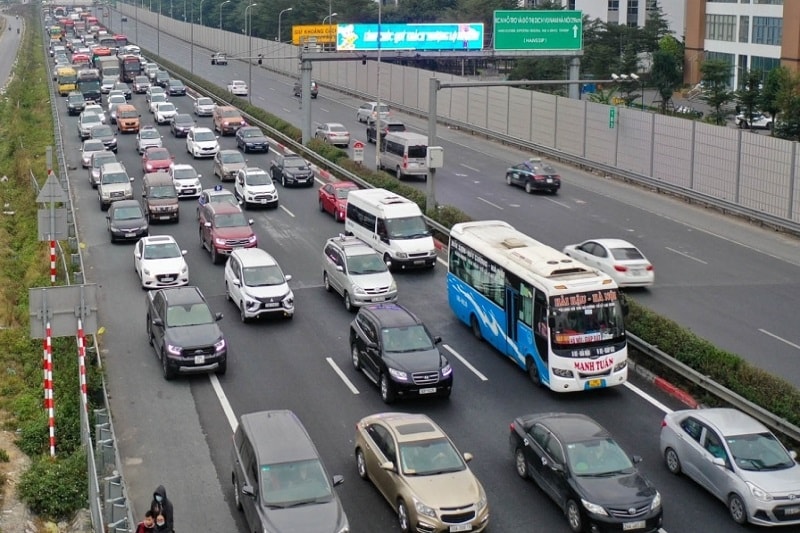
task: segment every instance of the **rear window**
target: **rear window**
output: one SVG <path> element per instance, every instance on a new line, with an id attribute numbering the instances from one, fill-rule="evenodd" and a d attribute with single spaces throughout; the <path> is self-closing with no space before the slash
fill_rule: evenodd
<path id="1" fill-rule="evenodd" d="M 408 146 L 408 158 L 426 158 L 427 152 L 427 146 L 423 145 L 417 145 L 413 146 Z"/>

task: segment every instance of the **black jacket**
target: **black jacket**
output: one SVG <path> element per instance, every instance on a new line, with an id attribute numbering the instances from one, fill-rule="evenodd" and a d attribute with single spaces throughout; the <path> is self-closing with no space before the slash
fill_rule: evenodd
<path id="1" fill-rule="evenodd" d="M 160 514 L 164 515 L 166 522 L 166 526 L 165 530 L 169 532 L 174 532 L 174 523 L 173 506 L 170 500 L 167 498 L 166 491 L 163 485 L 159 485 L 154 491 L 150 509 L 151 509 L 156 517 Z M 161 496 L 161 502 L 156 501 L 156 496 Z"/>

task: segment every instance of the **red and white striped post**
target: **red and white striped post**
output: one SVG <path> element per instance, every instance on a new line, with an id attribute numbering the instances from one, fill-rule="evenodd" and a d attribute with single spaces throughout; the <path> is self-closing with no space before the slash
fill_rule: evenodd
<path id="1" fill-rule="evenodd" d="M 87 380 L 86 377 L 86 366 L 85 362 L 86 356 L 85 341 L 85 337 L 82 325 L 82 321 L 79 317 L 78 322 L 78 332 L 77 336 L 79 361 L 79 379 L 81 394 L 81 400 L 84 409 L 88 410 Z"/>
<path id="2" fill-rule="evenodd" d="M 50 240 L 50 278 L 51 284 L 55 284 L 57 275 L 57 267 L 56 244 L 56 240 Z"/>
<path id="3" fill-rule="evenodd" d="M 46 335 L 44 343 L 44 371 L 45 407 L 48 413 L 49 438 L 50 452 L 51 457 L 55 457 L 55 427 L 54 406 L 53 389 L 52 366 L 52 342 L 50 321 L 46 325 Z"/>

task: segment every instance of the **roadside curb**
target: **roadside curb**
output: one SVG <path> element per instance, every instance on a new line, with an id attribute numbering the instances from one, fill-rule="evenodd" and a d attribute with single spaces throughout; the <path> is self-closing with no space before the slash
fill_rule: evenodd
<path id="1" fill-rule="evenodd" d="M 673 398 L 676 399 L 688 407 L 694 409 L 698 408 L 700 404 L 690 394 L 647 369 L 640 364 L 629 359 L 628 363 L 631 370 L 644 379 Z"/>

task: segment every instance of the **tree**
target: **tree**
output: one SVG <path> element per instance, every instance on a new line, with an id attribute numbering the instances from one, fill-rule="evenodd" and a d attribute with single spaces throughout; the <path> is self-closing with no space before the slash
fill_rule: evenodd
<path id="1" fill-rule="evenodd" d="M 684 44 L 671 35 L 667 35 L 660 39 L 658 45 L 660 50 L 667 52 L 673 55 L 681 67 L 681 71 L 685 50 Z"/>
<path id="2" fill-rule="evenodd" d="M 604 104 L 609 105 L 613 105 L 613 101 L 615 96 L 619 89 L 619 86 L 610 86 L 608 89 L 598 88 L 596 92 L 589 95 L 587 99 L 592 102 Z"/>
<path id="3" fill-rule="evenodd" d="M 674 92 L 682 83 L 682 75 L 679 62 L 671 52 L 660 49 L 653 53 L 653 61 L 650 80 L 653 87 L 655 87 L 660 96 L 661 100 L 660 108 L 662 114 L 666 112 L 667 106 L 671 100 Z"/>
<path id="4" fill-rule="evenodd" d="M 702 63 L 700 69 L 702 74 L 703 90 L 701 97 L 713 110 L 710 114 L 711 121 L 717 125 L 721 125 L 725 123 L 728 113 L 723 107 L 732 101 L 735 96 L 734 92 L 729 88 L 729 84 L 732 65 L 726 61 L 722 60 L 707 60 Z"/>
<path id="5" fill-rule="evenodd" d="M 742 88 L 735 93 L 736 100 L 748 122 L 748 124 L 757 108 L 758 102 L 760 98 L 760 88 L 763 77 L 761 70 L 750 70 L 743 76 L 743 80 Z M 743 121 L 740 125 L 744 125 Z"/>
<path id="6" fill-rule="evenodd" d="M 540 58 L 526 58 L 518 60 L 507 76 L 508 80 L 550 80 L 565 79 L 567 76 L 567 59 L 558 57 L 544 57 Z M 527 88 L 543 92 L 561 92 L 563 87 L 556 85 L 541 85 L 537 86 L 533 84 Z"/>
<path id="7" fill-rule="evenodd" d="M 644 52 L 652 53 L 660 48 L 660 42 L 664 37 L 669 36 L 673 33 L 669 26 L 669 22 L 666 17 L 661 6 L 658 1 L 654 1 L 650 7 L 648 7 L 647 16 L 644 27 L 640 30 L 640 49 Z"/>
<path id="8" fill-rule="evenodd" d="M 787 72 L 785 77 L 782 77 L 779 92 L 778 90 L 777 101 L 778 106 L 781 111 L 781 119 L 778 123 L 773 117 L 774 129 L 776 135 L 782 138 L 795 141 L 800 141 L 800 74 L 791 74 Z"/>
<path id="9" fill-rule="evenodd" d="M 760 109 L 767 112 L 773 120 L 773 125 L 778 123 L 777 117 L 781 109 L 779 102 L 779 95 L 783 87 L 787 85 L 791 82 L 791 77 L 789 71 L 784 67 L 777 67 L 768 72 L 760 96 L 758 103 Z M 773 129 L 773 134 L 775 133 L 775 129 Z"/>

